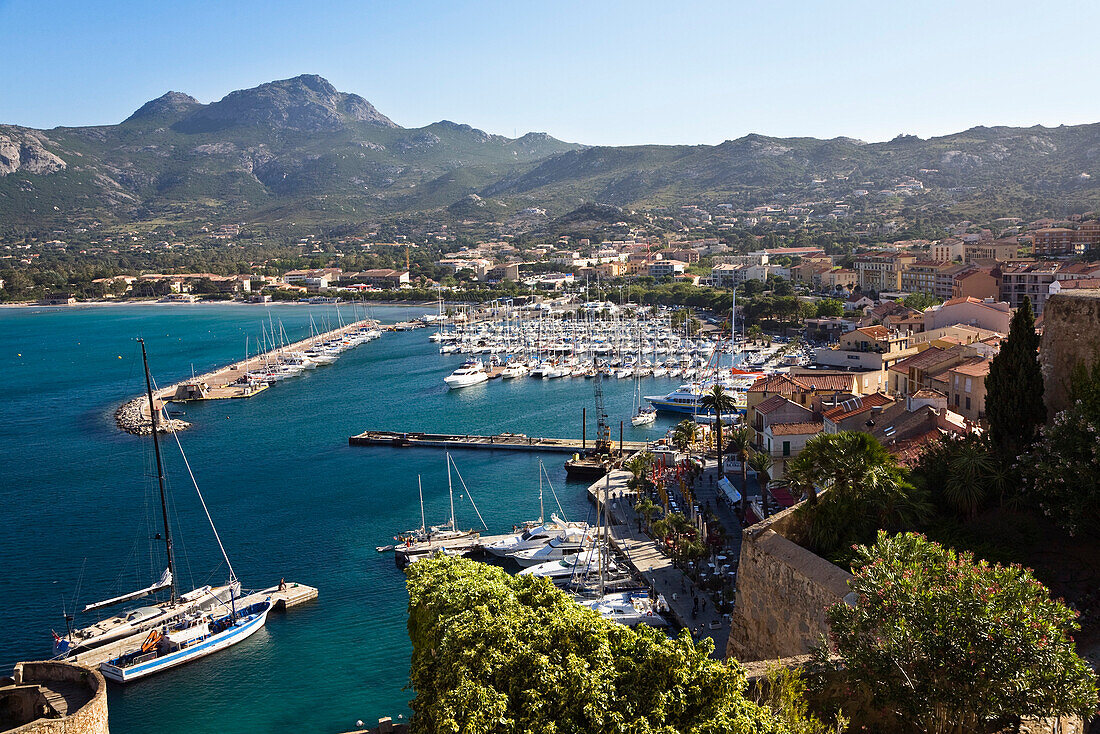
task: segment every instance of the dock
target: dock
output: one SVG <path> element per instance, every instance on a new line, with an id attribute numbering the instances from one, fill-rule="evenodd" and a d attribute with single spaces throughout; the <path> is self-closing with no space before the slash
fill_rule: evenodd
<path id="1" fill-rule="evenodd" d="M 491 435 L 453 434 L 369 430 L 348 438 L 350 446 L 420 447 L 450 449 L 475 449 L 553 452 L 562 453 L 582 453 L 594 447 L 594 442 L 574 439 L 531 437 L 521 433 L 506 433 Z M 648 448 L 649 443 L 640 441 L 613 442 L 613 448 L 620 449 L 625 456 Z"/>
<path id="2" fill-rule="evenodd" d="M 511 536 L 513 534 L 489 535 L 476 534 L 467 537 L 434 541 L 428 541 L 399 545 L 394 548 L 395 562 L 399 568 L 404 568 L 412 562 L 437 551 L 443 551 L 453 555 L 461 555 L 466 556 L 483 554 L 487 546 Z"/>
<path id="3" fill-rule="evenodd" d="M 252 357 L 159 389 L 154 394 L 154 400 L 161 403 L 169 401 L 178 402 L 253 397 L 268 386 L 247 385 L 242 379 L 247 372 L 262 369 L 271 352 Z M 362 327 L 375 325 L 372 320 L 360 320 L 327 332 L 321 333 L 280 348 L 275 351 L 286 352 L 306 351 L 318 343 L 341 337 Z"/>
<path id="4" fill-rule="evenodd" d="M 272 611 L 284 611 L 317 598 L 319 593 L 317 588 L 293 582 L 286 582 L 284 590 L 278 585 L 248 594 L 236 600 L 238 608 L 243 608 L 270 598 L 273 605 Z M 140 645 L 148 634 L 148 629 L 136 634 L 111 643 L 76 655 L 65 660 L 90 667 L 95 667 Z"/>

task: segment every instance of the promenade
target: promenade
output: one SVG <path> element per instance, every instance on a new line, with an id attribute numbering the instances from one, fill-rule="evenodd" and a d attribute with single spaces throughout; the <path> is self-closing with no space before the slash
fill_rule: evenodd
<path id="1" fill-rule="evenodd" d="M 670 607 L 670 613 L 679 625 L 692 631 L 695 640 L 710 637 L 714 643 L 713 659 L 724 659 L 730 626 L 729 615 L 720 613 L 712 596 L 672 562 L 672 558 L 660 549 L 658 542 L 641 531 L 642 521 L 633 508 L 637 498 L 636 493 L 626 487 L 631 474 L 625 471 L 616 471 L 590 486 L 589 495 L 593 502 L 603 498 L 606 489 L 613 519 L 611 538 L 613 546 L 626 556 L 631 567 L 644 578 L 655 592 L 664 596 Z M 725 557 L 725 561 L 715 562 L 717 567 L 726 564 L 735 567 L 739 552 L 741 529 L 736 517 L 717 502 L 717 491 L 709 481 L 717 472 L 717 464 L 711 461 L 694 485 L 699 504 L 704 507 L 708 500 L 728 532 L 727 546 L 716 555 Z M 708 561 L 704 560 L 702 565 L 709 571 Z"/>

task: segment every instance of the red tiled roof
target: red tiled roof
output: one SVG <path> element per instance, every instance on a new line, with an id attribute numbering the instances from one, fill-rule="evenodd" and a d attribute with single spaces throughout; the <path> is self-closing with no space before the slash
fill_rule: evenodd
<path id="1" fill-rule="evenodd" d="M 990 370 L 990 361 L 984 359 L 959 365 L 950 370 L 966 375 L 976 377 L 983 377 L 988 375 Z"/>
<path id="2" fill-rule="evenodd" d="M 938 347 L 932 346 L 927 349 L 919 353 L 899 361 L 892 365 L 889 369 L 900 373 L 907 374 L 909 369 L 913 367 L 920 369 L 936 364 L 941 360 L 941 356 L 947 351 Z"/>
<path id="3" fill-rule="evenodd" d="M 851 391 L 854 386 L 855 375 L 850 373 L 839 374 L 833 373 L 823 374 L 801 374 L 796 378 L 809 389 L 811 388 L 817 391 Z"/>
<path id="4" fill-rule="evenodd" d="M 755 409 L 758 414 L 768 414 L 790 402 L 780 395 L 773 395 L 757 405 Z"/>
<path id="5" fill-rule="evenodd" d="M 873 407 L 890 404 L 894 401 L 889 397 L 880 393 L 874 393 L 869 395 L 848 400 L 824 411 L 822 416 L 835 423 L 869 410 Z"/>
<path id="6" fill-rule="evenodd" d="M 890 333 L 889 330 L 882 326 L 871 326 L 867 327 L 858 328 L 857 331 L 872 338 L 879 339 L 888 338 Z"/>
<path id="7" fill-rule="evenodd" d="M 823 422 L 799 422 L 797 423 L 782 423 L 770 425 L 768 429 L 774 435 L 811 435 L 819 433 L 823 430 Z"/>

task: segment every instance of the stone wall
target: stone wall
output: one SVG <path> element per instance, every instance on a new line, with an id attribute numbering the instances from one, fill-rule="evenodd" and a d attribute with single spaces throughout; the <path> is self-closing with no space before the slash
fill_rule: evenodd
<path id="1" fill-rule="evenodd" d="M 808 653 L 828 631 L 824 609 L 843 600 L 850 593 L 847 584 L 852 575 L 787 539 L 783 534 L 790 526 L 795 508 L 791 508 L 745 530 L 742 541 L 737 577 L 737 596 L 727 647 L 727 656 L 743 661 L 792 657 Z"/>
<path id="2" fill-rule="evenodd" d="M 75 664 L 59 662 L 27 662 L 17 664 L 15 668 L 15 681 L 24 684 L 36 684 L 47 690 L 54 690 L 62 693 L 71 703 L 78 702 L 83 704 L 62 718 L 40 719 L 11 730 L 8 734 L 109 734 L 108 723 L 108 711 L 105 679 L 98 671 Z"/>
<path id="3" fill-rule="evenodd" d="M 1050 419 L 1057 412 L 1067 407 L 1069 377 L 1075 365 L 1080 362 L 1091 365 L 1100 353 L 1100 291 L 1078 290 L 1054 295 L 1049 298 L 1044 311 L 1040 358 L 1044 379 L 1044 395 Z"/>

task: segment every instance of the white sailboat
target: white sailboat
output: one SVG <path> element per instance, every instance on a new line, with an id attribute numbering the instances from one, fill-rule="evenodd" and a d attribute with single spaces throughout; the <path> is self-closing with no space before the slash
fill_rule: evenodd
<path id="1" fill-rule="evenodd" d="M 127 682 L 154 674 L 213 653 L 242 641 L 262 627 L 271 608 L 270 597 L 240 610 L 235 606 L 240 586 L 178 439 L 174 434 L 186 467 L 229 571 L 228 602 L 214 598 L 204 605 L 210 592 L 209 586 L 182 596 L 178 596 L 174 575 L 174 558 L 166 498 L 164 472 L 159 443 L 159 411 L 152 409 L 153 395 L 144 341 L 140 339 L 151 418 L 153 439 L 161 501 L 168 568 L 157 583 L 144 589 L 90 605 L 85 610 L 90 610 L 136 598 L 160 590 L 171 589 L 171 598 L 167 605 L 153 608 L 145 615 L 138 609 L 136 619 L 148 624 L 149 632 L 143 641 L 135 642 L 121 654 L 100 665 L 100 669 L 106 678 L 118 682 Z M 136 630 L 139 635 L 144 628 Z"/>

